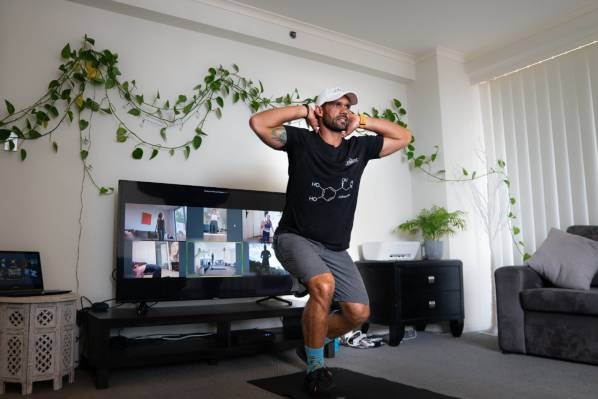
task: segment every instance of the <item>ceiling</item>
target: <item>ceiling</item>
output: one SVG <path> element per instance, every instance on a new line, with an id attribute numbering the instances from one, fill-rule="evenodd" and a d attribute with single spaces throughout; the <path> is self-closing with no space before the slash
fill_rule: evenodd
<path id="1" fill-rule="evenodd" d="M 236 0 L 232 3 L 254 7 L 289 18 L 381 45 L 416 56 L 422 55 L 440 46 L 463 53 L 466 59 L 473 58 L 566 22 L 571 19 L 598 8 L 598 0 L 371 0 L 367 2 L 360 0 Z"/>

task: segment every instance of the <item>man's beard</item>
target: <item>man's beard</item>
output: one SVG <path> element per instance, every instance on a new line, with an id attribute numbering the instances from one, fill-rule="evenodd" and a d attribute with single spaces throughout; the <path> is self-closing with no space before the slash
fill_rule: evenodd
<path id="1" fill-rule="evenodd" d="M 346 130 L 349 122 L 348 118 L 344 118 L 338 117 L 336 119 L 332 119 L 329 115 L 325 115 L 322 119 L 324 126 L 330 130 L 334 131 L 335 132 L 342 132 Z"/>

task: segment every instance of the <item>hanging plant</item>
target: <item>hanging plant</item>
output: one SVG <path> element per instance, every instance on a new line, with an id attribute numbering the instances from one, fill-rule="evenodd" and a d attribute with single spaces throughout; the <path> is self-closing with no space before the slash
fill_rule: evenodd
<path id="1" fill-rule="evenodd" d="M 207 116 L 214 113 L 218 119 L 222 118 L 226 98 L 230 98 L 233 104 L 243 102 L 254 112 L 269 107 L 315 102 L 315 98 L 300 98 L 298 90 L 273 98 L 265 97 L 262 81 L 255 82 L 240 75 L 238 66 L 233 64 L 231 70 L 221 66 L 209 68 L 202 81 L 196 84 L 189 94 L 179 94 L 175 99 L 162 99 L 159 90 L 151 94 L 143 93 L 139 90 L 136 80 L 121 80 L 121 72 L 118 67 L 118 54 L 107 49 L 100 51 L 95 49 L 95 40 L 85 35 L 81 47 L 75 51 L 67 43 L 59 54 L 64 62 L 58 68 L 60 75 L 49 83 L 47 91 L 30 106 L 17 110 L 9 100 L 4 100 L 7 113 L 0 121 L 0 143 L 10 150 L 15 150 L 19 142 L 20 160 L 25 161 L 28 155 L 23 143 L 47 137 L 53 151 L 58 153 L 59 145 L 55 137 L 64 122 L 77 124 L 80 135 L 80 156 L 86 173 L 101 195 L 114 193 L 114 187 L 99 186 L 91 173 L 91 165 L 88 161 L 91 143 L 92 120 L 95 114 L 112 117 L 116 121 L 115 136 L 116 143 L 133 143 L 131 155 L 135 160 L 156 158 L 160 152 L 166 152 L 172 156 L 181 151 L 187 160 L 193 150 L 201 148 L 205 135 L 204 126 Z M 125 113 L 141 120 L 141 125 L 145 131 L 145 121 L 159 129 L 160 142 L 151 142 L 126 122 L 115 102 L 116 96 L 124 103 Z M 173 127 L 185 126 L 194 115 L 198 120 L 193 133 L 180 145 L 168 145 L 168 139 Z M 380 116 L 375 108 L 371 115 L 383 117 L 406 127 L 401 119 L 406 113 L 399 100 L 393 99 L 394 109 L 385 109 Z"/>

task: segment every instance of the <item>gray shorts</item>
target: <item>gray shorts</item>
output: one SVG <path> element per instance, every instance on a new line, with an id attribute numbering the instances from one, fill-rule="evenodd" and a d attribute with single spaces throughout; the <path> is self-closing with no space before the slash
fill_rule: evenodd
<path id="1" fill-rule="evenodd" d="M 324 273 L 331 272 L 335 280 L 335 289 L 333 300 L 338 301 L 364 304 L 369 305 L 369 298 L 361 276 L 356 266 L 353 262 L 347 251 L 332 251 L 320 243 L 292 233 L 283 233 L 274 235 L 273 246 L 277 258 L 288 272 L 301 282 L 305 283 L 314 276 Z"/>

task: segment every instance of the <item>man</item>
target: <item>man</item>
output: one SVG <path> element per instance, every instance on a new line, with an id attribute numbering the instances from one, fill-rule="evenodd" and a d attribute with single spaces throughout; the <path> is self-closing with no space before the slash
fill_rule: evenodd
<path id="1" fill-rule="evenodd" d="M 349 108 L 358 102 L 356 93 L 338 88 L 325 89 L 319 96 L 313 108 L 307 105 L 291 106 L 267 110 L 253 115 L 249 125 L 262 141 L 273 149 L 287 151 L 289 163 L 286 203 L 282 218 L 276 230 L 273 243 L 275 254 L 287 271 L 307 287 L 310 297 L 303 312 L 302 321 L 307 369 L 305 388 L 312 395 L 329 393 L 335 386 L 330 371 L 324 366 L 323 346 L 331 340 L 362 324 L 369 318 L 369 299 L 359 272 L 346 250 L 349 244 L 361 175 L 369 159 L 387 156 L 406 146 L 412 138 L 409 131 L 390 121 L 354 114 Z M 287 122 L 305 117 L 315 131 L 282 125 Z M 378 134 L 344 139 L 358 127 Z M 341 312 L 328 315 L 333 299 L 339 303 Z"/>

